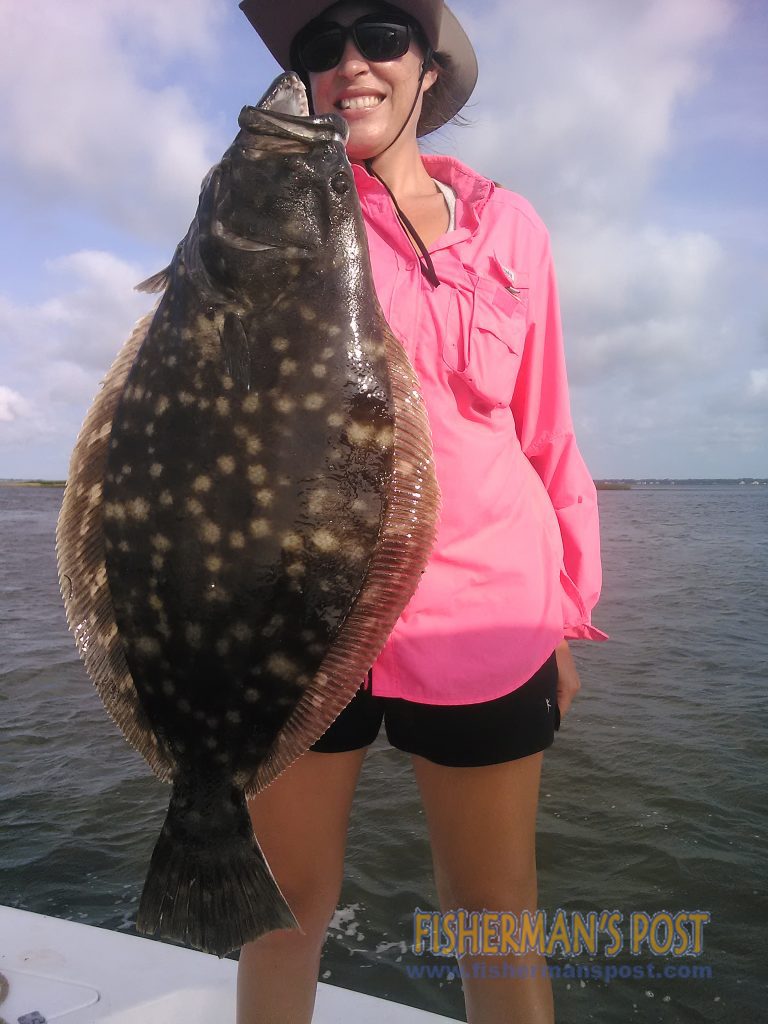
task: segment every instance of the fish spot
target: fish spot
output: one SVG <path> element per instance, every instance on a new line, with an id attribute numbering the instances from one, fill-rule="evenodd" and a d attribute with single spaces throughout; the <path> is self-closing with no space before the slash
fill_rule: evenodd
<path id="1" fill-rule="evenodd" d="M 173 496 L 169 490 L 165 490 L 161 492 L 159 497 L 159 501 L 162 506 L 167 507 L 171 506 L 173 503 Z"/>
<path id="2" fill-rule="evenodd" d="M 206 558 L 205 563 L 206 568 L 211 572 L 219 572 L 223 565 L 222 559 L 219 557 L 214 555 Z"/>
<path id="3" fill-rule="evenodd" d="M 155 430 L 155 426 L 153 422 L 149 422 L 145 427 L 144 433 L 148 436 L 154 435 Z"/>
<path id="4" fill-rule="evenodd" d="M 267 670 L 279 678 L 286 680 L 294 678 L 297 673 L 297 664 L 281 652 L 275 652 L 267 659 L 266 666 Z"/>
<path id="5" fill-rule="evenodd" d="M 222 387 L 226 390 L 232 390 L 234 387 L 234 382 L 232 378 L 227 375 L 225 375 L 222 380 Z"/>
<path id="6" fill-rule="evenodd" d="M 217 543 L 221 537 L 221 530 L 211 519 L 204 519 L 200 525 L 200 533 L 205 541 L 212 544 Z"/>
<path id="7" fill-rule="evenodd" d="M 199 493 L 208 492 L 211 488 L 212 485 L 210 477 L 204 475 L 200 475 L 194 480 L 192 485 L 193 489 Z"/>
<path id="8" fill-rule="evenodd" d="M 220 656 L 224 656 L 229 653 L 231 646 L 229 639 L 222 637 L 217 640 L 216 645 L 216 651 Z"/>
<path id="9" fill-rule="evenodd" d="M 240 642 L 247 642 L 252 638 L 253 632 L 251 627 L 245 622 L 239 621 L 232 625 L 230 630 L 233 636 Z"/>
<path id="10" fill-rule="evenodd" d="M 165 559 L 163 555 L 158 553 L 154 553 L 151 557 L 150 561 L 153 569 L 158 571 L 162 569 L 165 563 Z"/>
<path id="11" fill-rule="evenodd" d="M 203 633 L 202 626 L 198 623 L 187 623 L 184 630 L 186 642 L 193 648 L 198 648 L 202 645 Z"/>
<path id="12" fill-rule="evenodd" d="M 331 413 L 326 420 L 328 426 L 335 428 L 342 426 L 344 422 L 344 417 L 339 413 Z"/>
<path id="13" fill-rule="evenodd" d="M 312 542 L 319 550 L 327 553 L 337 550 L 339 546 L 338 540 L 327 528 L 323 527 L 314 531 L 312 535 Z"/>
<path id="14" fill-rule="evenodd" d="M 243 411 L 248 413 L 257 411 L 260 406 L 260 397 L 256 394 L 250 394 L 243 399 L 241 407 Z"/>
<path id="15" fill-rule="evenodd" d="M 194 404 L 196 400 L 194 396 L 190 392 L 186 391 L 182 391 L 178 393 L 178 398 L 181 404 L 186 406 Z"/>
<path id="16" fill-rule="evenodd" d="M 186 508 L 192 515 L 199 516 L 205 511 L 200 501 L 195 498 L 189 498 L 186 502 Z"/>
<path id="17" fill-rule="evenodd" d="M 161 415 L 165 413 L 169 407 L 170 403 L 167 397 L 161 396 L 158 400 L 155 406 L 155 415 Z"/>
<path id="18" fill-rule="evenodd" d="M 346 435 L 349 441 L 353 444 L 358 446 L 366 444 L 373 436 L 374 432 L 374 427 L 370 424 L 364 424 L 353 421 L 347 428 Z"/>
<path id="19" fill-rule="evenodd" d="M 361 561 L 366 555 L 366 548 L 358 541 L 352 540 L 346 542 L 343 546 L 343 553 L 349 558 L 354 561 Z"/>
<path id="20" fill-rule="evenodd" d="M 245 689 L 244 694 L 244 699 L 249 703 L 253 703 L 257 702 L 260 698 L 260 691 L 255 688 L 250 687 Z"/>
<path id="21" fill-rule="evenodd" d="M 306 572 L 306 566 L 301 561 L 295 561 L 286 566 L 285 573 L 292 578 L 296 578 L 302 575 Z"/>
<path id="22" fill-rule="evenodd" d="M 167 696 L 173 696 L 175 692 L 175 685 L 172 680 L 168 679 L 164 679 L 161 685 L 162 692 Z"/>
<path id="23" fill-rule="evenodd" d="M 222 455 L 217 460 L 217 464 L 222 473 L 228 475 L 233 473 L 235 469 L 235 461 L 233 457 L 229 455 Z"/>
<path id="24" fill-rule="evenodd" d="M 260 452 L 262 448 L 262 442 L 256 435 L 249 435 L 246 441 L 246 449 L 249 454 L 256 454 Z"/>
<path id="25" fill-rule="evenodd" d="M 303 404 L 304 408 L 310 411 L 316 411 L 323 407 L 325 403 L 325 397 L 318 393 L 314 392 L 308 394 L 304 399 Z"/>
<path id="26" fill-rule="evenodd" d="M 160 597 L 156 594 L 151 594 L 148 599 L 148 603 L 151 608 L 156 611 L 161 611 L 164 609 L 164 605 Z"/>
<path id="27" fill-rule="evenodd" d="M 128 512 L 132 517 L 141 521 L 147 521 L 150 509 L 149 503 L 144 499 L 139 497 L 131 500 L 128 504 Z"/>
<path id="28" fill-rule="evenodd" d="M 240 531 L 232 531 L 229 536 L 229 542 L 231 547 L 235 549 L 243 549 L 245 546 L 245 535 Z"/>
<path id="29" fill-rule="evenodd" d="M 284 376 L 294 375 L 298 367 L 298 363 L 295 359 L 285 358 L 279 363 L 279 373 Z"/>
<path id="30" fill-rule="evenodd" d="M 151 545 L 161 551 L 168 551 L 172 546 L 171 541 L 165 536 L 159 533 L 153 535 L 151 538 Z"/>
<path id="31" fill-rule="evenodd" d="M 308 322 L 314 322 L 317 318 L 317 314 L 315 310 L 308 306 L 302 305 L 300 308 L 300 315 L 302 319 Z"/>
<path id="32" fill-rule="evenodd" d="M 136 638 L 136 649 L 138 654 L 148 657 L 155 657 L 159 656 L 161 649 L 160 645 L 156 638 L 147 635 L 143 635 Z"/>
<path id="33" fill-rule="evenodd" d="M 274 493 L 271 489 L 261 488 L 256 494 L 256 499 L 260 505 L 267 506 L 267 507 L 273 503 L 274 497 Z"/>
<path id="34" fill-rule="evenodd" d="M 318 488 L 311 492 L 308 498 L 307 508 L 310 513 L 314 515 L 322 512 L 326 506 L 329 496 L 329 491 L 325 488 Z"/>
<path id="35" fill-rule="evenodd" d="M 394 431 L 391 426 L 387 426 L 380 429 L 376 434 L 376 444 L 383 449 L 388 449 L 392 447 L 394 443 Z"/>
<path id="36" fill-rule="evenodd" d="M 218 602 L 223 602 L 229 600 L 229 595 L 225 588 L 216 586 L 215 584 L 211 584 L 209 589 L 205 592 L 205 599 L 211 603 Z"/>
<path id="37" fill-rule="evenodd" d="M 271 345 L 274 351 L 279 352 L 285 352 L 289 347 L 289 342 L 285 337 L 277 336 L 272 338 Z"/>
<path id="38" fill-rule="evenodd" d="M 328 326 L 327 332 L 329 336 L 334 337 L 338 336 L 341 332 L 341 327 L 334 325 Z"/>
<path id="39" fill-rule="evenodd" d="M 224 416 L 229 414 L 230 410 L 230 403 L 228 399 L 222 396 L 221 396 L 215 400 L 215 409 L 218 414 Z"/>
<path id="40" fill-rule="evenodd" d="M 167 356 L 164 361 L 166 366 L 170 367 L 174 367 L 178 361 L 176 356 L 171 354 L 172 355 Z"/>
<path id="41" fill-rule="evenodd" d="M 212 750 L 218 748 L 218 740 L 212 736 L 208 736 L 204 741 L 207 748 Z"/>
<path id="42" fill-rule="evenodd" d="M 281 539 L 281 544 L 283 548 L 289 551 L 297 551 L 302 549 L 303 545 L 302 537 L 294 531 L 284 533 Z"/>
<path id="43" fill-rule="evenodd" d="M 260 538 L 268 535 L 271 531 L 271 527 L 269 521 L 264 518 L 255 518 L 250 521 L 249 526 L 250 533 L 256 538 Z"/>
<path id="44" fill-rule="evenodd" d="M 249 481 L 254 484 L 263 484 L 267 477 L 267 472 L 264 466 L 259 464 L 248 466 L 247 474 Z"/>
<path id="45" fill-rule="evenodd" d="M 273 402 L 276 410 L 284 414 L 288 414 L 294 411 L 296 405 L 296 401 L 288 396 L 282 395 L 273 396 Z"/>
<path id="46" fill-rule="evenodd" d="M 335 350 L 333 347 L 327 346 L 320 352 L 320 360 L 326 361 L 333 357 Z M 330 327 L 328 331 L 329 335 L 333 335 L 334 330 L 339 333 L 338 329 L 331 328 Z"/>
<path id="47" fill-rule="evenodd" d="M 121 540 L 118 544 L 118 549 L 123 553 L 129 553 L 131 549 L 129 543 L 125 540 Z"/>
<path id="48" fill-rule="evenodd" d="M 241 724 L 242 720 L 242 717 L 239 711 L 233 710 L 227 712 L 225 716 L 228 722 L 232 724 Z"/>
<path id="49" fill-rule="evenodd" d="M 312 375 L 318 378 L 324 378 L 327 374 L 327 367 L 321 363 L 316 363 L 312 365 L 311 370 Z"/>

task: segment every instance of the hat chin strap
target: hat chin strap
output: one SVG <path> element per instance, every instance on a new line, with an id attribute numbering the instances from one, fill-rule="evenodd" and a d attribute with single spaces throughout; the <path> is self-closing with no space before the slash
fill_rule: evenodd
<path id="1" fill-rule="evenodd" d="M 434 52 L 430 46 L 426 52 L 419 77 L 415 96 L 407 117 L 395 137 L 381 150 L 374 156 L 364 160 L 364 165 L 369 173 L 377 179 L 386 190 L 392 201 L 399 220 L 412 237 L 420 254 L 419 261 L 422 273 L 430 282 L 434 288 L 440 285 L 433 262 L 426 246 L 410 221 L 400 207 L 393 193 L 387 184 L 373 168 L 373 161 L 377 159 L 391 147 L 399 139 L 410 120 L 419 99 L 423 82 Z"/>

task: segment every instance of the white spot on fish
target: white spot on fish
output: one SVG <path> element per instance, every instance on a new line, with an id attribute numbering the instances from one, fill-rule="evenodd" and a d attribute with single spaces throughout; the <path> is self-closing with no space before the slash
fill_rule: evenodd
<path id="1" fill-rule="evenodd" d="M 223 564 L 221 559 L 217 556 L 210 556 L 205 559 L 205 567 L 211 572 L 219 572 L 221 569 Z"/>
<path id="2" fill-rule="evenodd" d="M 260 538 L 268 535 L 271 531 L 270 522 L 264 518 L 255 518 L 250 521 L 249 526 L 250 533 L 256 538 Z"/>
<path id="3" fill-rule="evenodd" d="M 274 652 L 267 660 L 266 667 L 271 673 L 279 678 L 286 680 L 294 678 L 297 672 L 297 665 L 289 658 L 285 655 L 279 652 Z"/>
<path id="4" fill-rule="evenodd" d="M 186 509 L 193 515 L 198 516 L 202 514 L 204 510 L 203 505 L 195 498 L 189 498 L 186 502 Z"/>
<path id="5" fill-rule="evenodd" d="M 141 521 L 146 521 L 148 517 L 150 509 L 149 503 L 144 498 L 135 498 L 128 503 L 128 511 L 131 516 Z"/>
<path id="6" fill-rule="evenodd" d="M 164 556 L 158 553 L 154 553 L 151 557 L 151 564 L 153 569 L 159 571 L 163 568 L 165 561 Z"/>
<path id="7" fill-rule="evenodd" d="M 246 623 L 238 620 L 231 628 L 231 632 L 238 641 L 242 642 L 246 642 L 252 638 L 252 628 Z"/>
<path id="8" fill-rule="evenodd" d="M 245 537 L 243 533 L 239 531 L 234 531 L 230 533 L 229 542 L 232 548 L 237 549 L 243 549 L 245 546 Z"/>
<path id="9" fill-rule="evenodd" d="M 285 570 L 286 574 L 291 577 L 296 578 L 304 574 L 306 570 L 305 564 L 299 561 L 294 561 L 287 566 Z"/>
<path id="10" fill-rule="evenodd" d="M 339 413 L 331 413 L 326 420 L 328 426 L 335 428 L 342 426 L 344 422 L 344 417 Z"/>
<path id="11" fill-rule="evenodd" d="M 353 422 L 347 427 L 346 435 L 350 442 L 355 445 L 364 445 L 372 438 L 374 431 L 373 425 L 368 424 L 364 424 Z"/>
<path id="12" fill-rule="evenodd" d="M 181 404 L 187 406 L 193 404 L 196 400 L 194 396 L 190 393 L 186 391 L 181 391 L 178 395 L 179 400 Z"/>
<path id="13" fill-rule="evenodd" d="M 337 550 L 339 545 L 337 539 L 328 529 L 323 527 L 313 532 L 312 537 L 313 544 L 320 550 L 324 552 L 329 552 Z"/>
<path id="14" fill-rule="evenodd" d="M 211 489 L 212 486 L 210 477 L 203 475 L 199 475 L 193 482 L 192 486 L 194 490 L 200 493 L 207 492 Z"/>
<path id="15" fill-rule="evenodd" d="M 333 347 L 327 346 L 322 350 L 320 354 L 320 358 L 325 361 L 326 361 L 334 356 L 335 350 Z M 329 328 L 328 334 L 333 334 L 335 328 Z M 338 330 L 335 331 L 338 333 Z"/>
<path id="16" fill-rule="evenodd" d="M 171 541 L 165 536 L 161 534 L 156 534 L 151 537 L 151 544 L 160 551 L 168 551 L 171 547 Z"/>
<path id="17" fill-rule="evenodd" d="M 164 490 L 159 497 L 159 501 L 162 506 L 167 507 L 171 506 L 173 503 L 173 497 L 170 491 Z"/>
<path id="18" fill-rule="evenodd" d="M 317 378 L 322 378 L 326 376 L 327 372 L 326 366 L 321 363 L 315 363 L 311 368 L 311 373 Z"/>
<path id="19" fill-rule="evenodd" d="M 218 414 L 224 416 L 228 415 L 230 411 L 230 403 L 228 399 L 221 396 L 215 400 L 215 409 Z"/>
<path id="20" fill-rule="evenodd" d="M 200 531 L 202 536 L 205 541 L 212 544 L 218 542 L 221 537 L 221 530 L 213 521 L 206 519 L 201 522 L 200 527 Z"/>
<path id="21" fill-rule="evenodd" d="M 325 397 L 318 393 L 310 393 L 305 398 L 303 402 L 304 408 L 310 411 L 318 411 L 325 403 Z"/>
<path id="22" fill-rule="evenodd" d="M 164 679 L 162 683 L 162 692 L 167 696 L 172 696 L 175 692 L 175 686 L 172 680 L 168 679 Z"/>
<path id="23" fill-rule="evenodd" d="M 256 498 L 259 504 L 267 507 L 272 504 L 274 497 L 274 492 L 269 489 L 263 488 L 256 493 Z"/>
<path id="24" fill-rule="evenodd" d="M 287 358 L 282 360 L 279 366 L 279 373 L 284 376 L 288 376 L 294 374 L 298 368 L 298 364 L 296 360 L 289 358 Z"/>
<path id="25" fill-rule="evenodd" d="M 235 461 L 233 457 L 228 455 L 222 455 L 217 459 L 217 464 L 222 473 L 229 475 L 234 472 L 235 466 Z"/>
<path id="26" fill-rule="evenodd" d="M 261 484 L 267 479 L 267 473 L 265 467 L 259 464 L 248 466 L 247 474 L 249 481 L 254 484 Z"/>
<path id="27" fill-rule="evenodd" d="M 271 344 L 274 351 L 281 352 L 285 351 L 289 348 L 289 343 L 287 339 L 283 337 L 277 336 L 272 339 Z"/>
<path id="28" fill-rule="evenodd" d="M 247 702 L 252 703 L 257 702 L 260 698 L 260 691 L 255 688 L 247 688 L 244 693 L 244 698 Z"/>
<path id="29" fill-rule="evenodd" d="M 156 638 L 145 635 L 137 637 L 136 644 L 137 652 L 141 655 L 149 657 L 155 657 L 159 656 L 161 650 L 160 645 Z"/>
<path id="30" fill-rule="evenodd" d="M 149 472 L 150 476 L 156 479 L 162 474 L 163 470 L 163 466 L 158 463 L 153 463 L 150 467 Z"/>
<path id="31" fill-rule="evenodd" d="M 170 404 L 168 398 L 162 395 L 158 400 L 155 406 L 155 415 L 162 415 L 168 409 Z"/>
<path id="32" fill-rule="evenodd" d="M 227 720 L 232 724 L 241 724 L 242 718 L 240 712 L 233 710 L 227 712 L 225 716 Z"/>
<path id="33" fill-rule="evenodd" d="M 260 406 L 260 400 L 258 395 L 254 394 L 250 394 L 243 399 L 241 408 L 244 412 L 249 413 L 257 411 Z"/>

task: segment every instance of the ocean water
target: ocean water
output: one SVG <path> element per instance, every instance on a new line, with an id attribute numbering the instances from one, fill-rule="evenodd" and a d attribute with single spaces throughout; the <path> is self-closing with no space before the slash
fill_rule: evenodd
<path id="1" fill-rule="evenodd" d="M 699 958 L 603 953 L 566 959 L 556 952 L 549 961 L 565 975 L 553 980 L 558 1024 L 621 1024 L 633 1020 L 667 1024 L 768 1019 L 768 859 L 766 855 L 766 683 L 768 675 L 768 486 L 665 486 L 600 493 L 605 584 L 595 623 L 612 635 L 609 644 L 574 644 L 584 689 L 545 758 L 539 816 L 540 906 L 547 911 L 620 911 L 624 936 L 632 912 L 708 911 Z M 0 488 L 0 903 L 130 933 L 152 846 L 164 815 L 168 794 L 111 724 L 85 674 L 66 626 L 56 578 L 54 535 L 60 489 Z M 325 946 L 321 979 L 465 1020 L 456 961 L 417 957 L 411 952 L 413 908 L 437 908 L 426 827 L 408 756 L 389 747 L 383 729 L 365 762 L 353 809 L 342 898 Z M 414 977 L 414 965 L 454 965 L 454 976 Z M 649 963 L 659 976 L 605 978 L 606 969 L 645 971 Z M 663 977 L 670 964 L 682 975 L 703 968 L 710 977 Z M 591 978 L 566 977 L 576 963 L 591 970 Z"/>

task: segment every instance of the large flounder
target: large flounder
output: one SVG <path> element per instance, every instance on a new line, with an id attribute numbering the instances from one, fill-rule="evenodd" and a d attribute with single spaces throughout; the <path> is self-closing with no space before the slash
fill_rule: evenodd
<path id="1" fill-rule="evenodd" d="M 197 214 L 168 269 L 147 284 L 165 290 L 156 310 L 138 325 L 109 372 L 77 440 L 57 530 L 59 573 L 69 623 L 86 666 L 110 715 L 160 778 L 173 784 L 168 815 L 154 851 L 139 909 L 137 927 L 222 955 L 272 929 L 298 926 L 253 836 L 244 796 L 259 791 L 307 750 L 347 705 L 416 587 L 434 538 L 438 501 L 427 419 L 413 370 L 385 322 L 374 292 L 362 219 L 345 150 L 347 124 L 335 115 L 309 118 L 301 81 L 281 75 L 257 108 L 243 108 L 237 139 L 203 183 Z"/>

